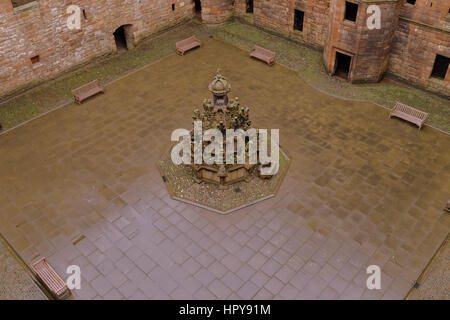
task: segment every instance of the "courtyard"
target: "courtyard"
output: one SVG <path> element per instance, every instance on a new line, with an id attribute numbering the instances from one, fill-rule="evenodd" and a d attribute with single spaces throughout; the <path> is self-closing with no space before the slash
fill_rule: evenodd
<path id="1" fill-rule="evenodd" d="M 300 78 L 297 73 L 278 64 L 271 67 L 249 58 L 247 52 L 217 39 L 203 38 L 204 46 L 181 57 L 171 54 L 108 85 L 105 92 L 81 105 L 70 104 L 0 136 L 0 231 L 27 263 L 45 255 L 61 276 L 68 265 L 79 265 L 82 271 L 82 289 L 72 291 L 76 299 L 403 299 L 448 234 L 450 218 L 442 209 L 450 194 L 450 139 L 446 134 L 429 127 L 419 130 L 406 122 L 388 119 L 388 111 L 372 103 L 341 99 L 315 90 Z M 218 67 L 233 85 L 230 97 L 238 96 L 242 105 L 250 107 L 254 127 L 280 129 L 280 144 L 292 162 L 276 197 L 227 215 L 221 215 L 171 199 L 156 166 L 158 159 L 168 150 L 171 132 L 177 128 L 190 128 L 193 109 L 200 107 L 204 98 L 209 97 L 207 86 Z M 366 267 L 377 264 L 382 270 L 382 290 L 368 290 Z"/>

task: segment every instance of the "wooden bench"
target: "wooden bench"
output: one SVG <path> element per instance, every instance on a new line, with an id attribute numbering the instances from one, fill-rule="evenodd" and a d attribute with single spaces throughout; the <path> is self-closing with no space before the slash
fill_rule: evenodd
<path id="1" fill-rule="evenodd" d="M 422 128 L 428 116 L 428 113 L 422 111 L 401 103 L 397 102 L 395 106 L 391 109 L 391 111 L 389 115 L 390 118 L 394 116 L 410 122 L 415 124 L 419 127 L 419 131 Z"/>
<path id="2" fill-rule="evenodd" d="M 274 64 L 275 60 L 276 53 L 274 52 L 259 46 L 255 45 L 253 49 L 250 54 L 250 56 L 258 59 L 264 61 L 270 66 Z"/>
<path id="3" fill-rule="evenodd" d="M 185 52 L 196 47 L 201 47 L 201 41 L 197 39 L 195 35 L 192 36 L 186 39 L 176 42 L 176 49 L 177 53 L 183 56 Z"/>
<path id="4" fill-rule="evenodd" d="M 67 298 L 70 294 L 70 291 L 66 284 L 59 276 L 55 271 L 47 262 L 45 257 L 31 264 L 31 268 L 36 274 L 38 278 L 41 282 L 52 294 L 54 298 L 59 300 Z"/>
<path id="5" fill-rule="evenodd" d="M 104 92 L 104 87 L 100 84 L 98 80 L 94 80 L 80 87 L 73 90 L 72 91 L 73 96 L 76 102 L 79 104 L 84 100 L 101 92 Z"/>

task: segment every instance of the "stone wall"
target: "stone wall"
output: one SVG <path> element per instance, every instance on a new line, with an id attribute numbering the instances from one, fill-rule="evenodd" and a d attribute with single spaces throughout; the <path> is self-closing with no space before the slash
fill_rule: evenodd
<path id="1" fill-rule="evenodd" d="M 359 4 L 358 18 L 355 24 L 343 20 L 346 0 L 254 0 L 254 14 L 245 14 L 245 0 L 202 0 L 202 20 L 206 23 L 220 23 L 235 15 L 245 17 L 247 21 L 295 40 L 301 41 L 324 49 L 324 62 L 327 69 L 332 74 L 335 64 L 336 49 L 353 56 L 349 78 L 353 81 L 378 81 L 386 70 L 409 81 L 450 95 L 449 83 L 450 71 L 444 81 L 429 78 L 437 53 L 450 58 L 450 2 L 446 0 L 417 0 L 415 5 L 406 4 L 406 0 L 348 0 Z M 37 81 L 41 81 L 94 57 L 116 50 L 113 33 L 121 25 L 131 25 L 127 30 L 131 44 L 153 33 L 192 17 L 194 13 L 194 0 L 38 0 L 21 7 L 13 8 L 10 0 L 0 0 L 0 95 Z M 69 30 L 66 25 L 68 15 L 65 9 L 71 4 L 76 4 L 85 10 L 86 19 L 82 18 L 82 30 Z M 379 5 L 382 12 L 382 29 L 370 30 L 366 27 L 367 7 L 373 4 Z M 294 9 L 304 11 L 303 31 L 294 31 Z M 40 61 L 32 64 L 30 59 L 38 54 Z"/>
<path id="2" fill-rule="evenodd" d="M 324 46 L 327 33 L 328 23 L 328 13 L 330 0 L 254 0 L 254 13 L 251 15 L 245 14 L 246 0 L 236 0 L 235 7 L 235 15 L 251 17 L 254 24 L 267 29 L 281 33 L 286 36 L 317 46 Z M 304 12 L 304 27 L 302 32 L 294 31 L 294 9 L 300 10 Z"/>
<path id="3" fill-rule="evenodd" d="M 344 16 L 346 4 L 346 0 L 331 0 L 332 4 L 330 12 L 330 22 L 327 41 L 324 50 L 324 59 L 327 70 L 332 74 L 335 68 L 336 51 L 352 56 L 352 60 L 348 79 L 351 81 L 363 81 L 374 82 L 379 81 L 387 69 L 391 47 L 397 27 L 399 6 L 396 2 L 390 1 L 372 1 L 369 3 L 354 0 L 353 2 L 358 5 L 357 17 L 355 22 L 344 19 Z M 371 14 L 366 13 L 369 5 L 376 5 L 380 8 L 381 18 L 380 29 L 374 29 L 370 30 L 367 25 L 367 20 Z"/>
<path id="4" fill-rule="evenodd" d="M 403 78 L 408 81 L 421 85 L 430 89 L 450 95 L 450 71 L 448 71 L 445 80 L 430 78 L 436 55 L 439 54 L 450 58 L 450 31 L 445 32 L 441 30 L 432 28 L 402 19 L 400 18 L 396 34 L 396 40 L 393 45 L 389 67 L 388 71 Z"/>
<path id="5" fill-rule="evenodd" d="M 302 38 L 305 42 L 323 47 L 326 41 L 328 33 L 330 0 L 296 0 L 295 2 L 294 9 L 300 10 L 304 12 L 304 18 L 303 31 L 301 32 Z"/>
<path id="6" fill-rule="evenodd" d="M 202 8 L 201 15 L 202 21 L 206 23 L 210 23 L 214 24 L 217 23 L 221 23 L 227 20 L 233 16 L 233 0 L 205 0 L 201 1 Z"/>
<path id="7" fill-rule="evenodd" d="M 188 0 L 73 0 L 41 0 L 32 2 L 20 7 L 13 8 L 10 0 L 0 0 L 0 59 L 1 63 L 0 76 L 0 95 L 30 83 L 48 78 L 68 68 L 76 65 L 96 56 L 116 50 L 113 32 L 122 25 L 131 25 L 131 38 L 137 41 L 150 34 L 193 16 L 193 2 Z M 81 30 L 70 30 L 67 26 L 67 7 L 72 4 L 76 4 L 86 11 L 86 20 L 82 15 L 81 24 Z M 30 58 L 39 55 L 39 62 L 32 64 Z M 172 3 L 176 6 L 172 11 Z"/>

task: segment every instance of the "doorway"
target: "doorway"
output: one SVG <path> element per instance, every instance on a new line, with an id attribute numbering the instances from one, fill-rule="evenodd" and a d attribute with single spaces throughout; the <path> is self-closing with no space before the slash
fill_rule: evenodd
<path id="1" fill-rule="evenodd" d="M 125 33 L 124 26 L 121 26 L 113 33 L 116 45 L 117 51 L 123 51 L 128 50 L 126 38 Z"/>
<path id="2" fill-rule="evenodd" d="M 198 15 L 202 14 L 201 13 L 202 8 L 201 7 L 201 0 L 194 0 L 195 5 L 194 9 L 195 7 L 195 13 Z"/>
<path id="3" fill-rule="evenodd" d="M 335 75 L 339 77 L 343 78 L 347 80 L 348 79 L 351 65 L 352 57 L 348 55 L 336 51 L 335 70 Z"/>
<path id="4" fill-rule="evenodd" d="M 248 13 L 252 14 L 253 12 L 253 0 L 246 0 L 246 13 Z"/>
<path id="5" fill-rule="evenodd" d="M 122 25 L 113 33 L 116 45 L 117 51 L 125 51 L 134 47 L 133 34 L 132 25 Z"/>
<path id="6" fill-rule="evenodd" d="M 434 77 L 443 80 L 445 79 L 450 63 L 450 58 L 437 54 L 435 60 L 431 74 L 431 77 Z"/>
<path id="7" fill-rule="evenodd" d="M 295 9 L 294 12 L 294 30 L 303 31 L 304 15 L 304 11 L 299 10 Z"/>

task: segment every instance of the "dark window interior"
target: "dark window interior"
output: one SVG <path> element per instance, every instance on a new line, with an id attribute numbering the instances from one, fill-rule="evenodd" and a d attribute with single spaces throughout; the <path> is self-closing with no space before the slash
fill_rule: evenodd
<path id="1" fill-rule="evenodd" d="M 345 79 L 348 79 L 349 71 L 350 71 L 351 61 L 352 57 L 348 55 L 338 52 L 336 52 L 336 59 L 335 66 L 336 64 L 335 75 L 336 75 Z"/>
<path id="2" fill-rule="evenodd" d="M 417 0 L 406 0 L 406 2 L 412 5 L 415 5 L 416 1 Z"/>
<path id="3" fill-rule="evenodd" d="M 346 2 L 345 15 L 345 20 L 356 22 L 356 20 L 358 9 L 358 4 L 357 4 L 350 2 Z"/>
<path id="4" fill-rule="evenodd" d="M 197 13 L 201 12 L 201 1 L 199 0 L 194 0 L 195 6 L 195 12 Z"/>
<path id="5" fill-rule="evenodd" d="M 295 10 L 294 13 L 294 30 L 296 30 L 303 31 L 304 13 L 304 12 L 299 10 Z"/>
<path id="6" fill-rule="evenodd" d="M 246 0 L 246 13 L 253 13 L 253 0 Z"/>
<path id="7" fill-rule="evenodd" d="M 171 6 L 173 12 L 175 9 L 175 4 L 173 4 Z"/>
<path id="8" fill-rule="evenodd" d="M 431 75 L 431 77 L 433 77 L 441 79 L 445 79 L 446 74 L 450 63 L 450 58 L 445 57 L 438 54 L 436 56 L 433 68 Z"/>
<path id="9" fill-rule="evenodd" d="M 31 58 L 31 63 L 34 64 L 39 62 L 40 60 L 40 59 L 39 55 L 35 56 Z"/>
<path id="10" fill-rule="evenodd" d="M 34 1 L 37 1 L 35 0 L 13 0 L 11 1 L 13 6 L 14 7 L 18 7 Z"/>
<path id="11" fill-rule="evenodd" d="M 127 44 L 126 39 L 124 26 L 120 26 L 114 33 L 114 36 L 116 44 L 117 49 L 118 51 L 123 50 L 127 50 Z"/>

